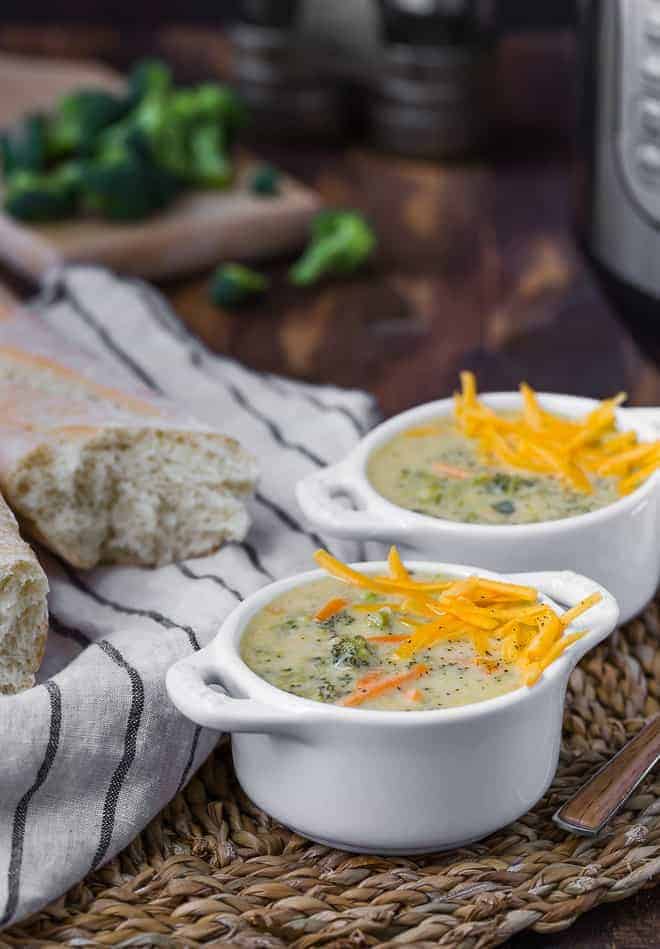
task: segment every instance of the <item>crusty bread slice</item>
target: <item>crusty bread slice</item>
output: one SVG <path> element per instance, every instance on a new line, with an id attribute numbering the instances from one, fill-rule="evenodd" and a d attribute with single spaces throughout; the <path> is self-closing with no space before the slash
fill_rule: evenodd
<path id="1" fill-rule="evenodd" d="M 113 372 L 88 354 L 70 346 L 34 315 L 26 312 L 0 322 L 0 484 L 7 500 L 28 533 L 76 567 L 87 568 L 103 563 L 159 565 L 212 552 L 226 540 L 242 540 L 250 523 L 244 503 L 253 490 L 257 474 L 254 460 L 233 440 L 181 414 L 169 401 L 123 379 L 121 390 L 114 386 Z"/>
<path id="2" fill-rule="evenodd" d="M 39 562 L 30 547 L 21 539 L 16 520 L 5 503 L 0 497 L 0 694 L 14 693 L 32 686 L 44 652 L 48 628 L 47 605 L 48 582 Z"/>

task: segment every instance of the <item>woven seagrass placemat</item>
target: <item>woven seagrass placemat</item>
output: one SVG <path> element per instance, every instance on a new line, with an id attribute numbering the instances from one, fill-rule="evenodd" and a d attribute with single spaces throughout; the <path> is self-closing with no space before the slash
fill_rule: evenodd
<path id="1" fill-rule="evenodd" d="M 226 738 L 188 786 L 125 851 L 44 911 L 0 936 L 9 946 L 57 943 L 122 946 L 193 946 L 204 944 L 271 949 L 291 944 L 297 947 L 423 944 L 477 949 L 497 945 L 527 927 L 546 933 L 566 928 L 582 913 L 603 902 L 623 899 L 660 878 L 660 775 L 650 775 L 604 834 L 593 840 L 566 835 L 550 821 L 555 808 L 642 726 L 644 718 L 660 709 L 660 615 L 659 600 L 586 657 L 572 675 L 565 709 L 564 742 L 560 766 L 550 791 L 525 817 L 479 844 L 448 853 L 410 858 L 386 858 L 352 855 L 310 843 L 272 821 L 245 797 L 235 779 Z"/>

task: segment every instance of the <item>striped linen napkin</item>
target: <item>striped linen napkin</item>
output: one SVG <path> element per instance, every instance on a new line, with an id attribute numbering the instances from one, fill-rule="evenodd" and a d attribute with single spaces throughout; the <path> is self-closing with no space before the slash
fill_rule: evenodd
<path id="1" fill-rule="evenodd" d="M 249 371 L 230 359 L 213 355 L 179 322 L 160 295 L 147 285 L 93 267 L 75 267 L 53 273 L 33 306 L 57 331 L 111 363 L 120 387 L 122 378 L 138 380 L 157 392 L 164 392 L 202 420 L 235 437 L 258 458 L 262 476 L 251 510 L 254 523 L 245 542 L 228 544 L 216 554 L 157 569 L 107 567 L 88 572 L 75 570 L 39 551 L 51 585 L 51 632 L 38 686 L 17 696 L 0 697 L 0 928 L 39 909 L 122 849 L 180 790 L 212 750 L 218 735 L 187 722 L 171 705 L 164 687 L 165 670 L 175 661 L 211 641 L 224 617 L 245 597 L 272 580 L 310 567 L 311 553 L 325 541 L 304 525 L 294 500 L 294 485 L 302 476 L 343 456 L 376 420 L 375 402 L 362 392 L 310 385 Z M 330 541 L 326 546 L 344 558 L 359 559 L 364 553 L 355 544 Z"/>

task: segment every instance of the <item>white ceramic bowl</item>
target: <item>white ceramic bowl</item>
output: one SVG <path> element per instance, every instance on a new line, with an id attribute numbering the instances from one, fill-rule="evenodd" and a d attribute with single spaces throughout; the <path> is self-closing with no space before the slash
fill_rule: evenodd
<path id="1" fill-rule="evenodd" d="M 352 709 L 303 699 L 274 687 L 251 671 L 240 657 L 239 644 L 247 624 L 254 615 L 282 592 L 325 575 L 318 570 L 268 585 L 248 599 L 228 617 L 210 646 L 172 666 L 166 678 L 171 701 L 188 717 L 200 725 L 233 733 L 233 754 L 238 780 L 252 800 L 275 818 L 306 837 L 344 849 L 385 854 L 424 852 L 458 846 L 489 834 L 524 814 L 545 792 L 557 767 L 565 690 L 570 673 L 582 655 L 608 635 L 617 623 L 618 609 L 614 598 L 596 583 L 569 572 L 542 573 L 503 577 L 480 570 L 479 574 L 535 586 L 553 600 L 569 606 L 598 589 L 603 595 L 601 602 L 581 618 L 580 628 L 589 631 L 545 671 L 538 683 L 478 704 L 443 710 L 415 712 Z M 412 563 L 409 568 L 460 577 L 475 573 L 475 568 L 435 563 Z M 355 565 L 367 573 L 382 573 L 387 567 L 382 562 Z M 211 687 L 218 683 L 224 692 Z"/>
<path id="2" fill-rule="evenodd" d="M 518 525 L 470 524 L 435 518 L 398 507 L 378 493 L 366 477 L 369 455 L 399 432 L 453 412 L 454 400 L 446 399 L 417 407 L 390 419 L 370 432 L 343 461 L 309 476 L 297 485 L 298 503 L 309 522 L 326 535 L 359 540 L 377 540 L 405 545 L 431 558 L 441 558 L 503 571 L 570 569 L 596 579 L 616 595 L 623 622 L 640 611 L 654 594 L 660 579 L 660 539 L 658 533 L 660 471 L 653 475 L 634 492 L 603 508 L 589 513 L 560 520 Z M 643 442 L 657 438 L 660 409 L 620 409 L 616 416 L 621 430 L 634 429 Z M 582 417 L 599 404 L 590 399 L 554 394 L 539 394 L 542 406 L 569 417 Z M 493 393 L 480 396 L 486 404 L 498 410 L 520 409 L 521 401 L 518 393 Z M 350 509 L 335 500 L 339 495 L 349 496 L 356 509 Z"/>

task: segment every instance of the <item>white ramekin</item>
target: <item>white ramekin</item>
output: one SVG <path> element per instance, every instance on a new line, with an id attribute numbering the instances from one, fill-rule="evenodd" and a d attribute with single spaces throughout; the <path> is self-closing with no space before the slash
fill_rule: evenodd
<path id="1" fill-rule="evenodd" d="M 367 464 L 372 452 L 403 430 L 454 412 L 452 398 L 418 406 L 391 419 L 371 431 L 345 459 L 304 479 L 297 486 L 297 498 L 304 515 L 313 526 L 326 535 L 359 540 L 377 540 L 404 545 L 431 558 L 441 558 L 503 571 L 570 569 L 598 580 L 617 597 L 623 622 L 640 611 L 654 594 L 660 579 L 660 541 L 658 535 L 660 472 L 654 474 L 632 494 L 594 512 L 554 521 L 517 525 L 470 524 L 435 518 L 398 507 L 378 493 L 367 478 Z M 633 429 L 642 441 L 657 439 L 660 409 L 620 409 L 616 417 L 621 430 Z M 569 417 L 581 417 L 599 404 L 593 400 L 558 394 L 539 394 L 542 406 Z M 521 408 L 519 393 L 494 393 L 480 396 L 486 404 L 501 411 Z M 355 507 L 351 510 L 336 499 L 347 495 Z"/>
<path id="2" fill-rule="evenodd" d="M 558 760 L 564 698 L 568 677 L 582 655 L 612 632 L 618 617 L 617 601 L 601 586 L 571 572 L 547 572 L 504 577 L 480 570 L 479 574 L 532 585 L 554 601 L 569 607 L 598 589 L 603 600 L 581 618 L 580 627 L 588 632 L 546 670 L 538 683 L 481 703 L 452 709 L 420 712 L 383 712 L 339 707 L 299 698 L 274 687 L 251 671 L 240 657 L 239 642 L 249 620 L 270 601 L 287 590 L 325 576 L 320 570 L 306 573 L 266 586 L 248 599 L 228 617 L 210 646 L 172 666 L 166 678 L 171 701 L 191 720 L 209 728 L 233 733 L 233 754 L 238 780 L 251 799 L 272 816 L 306 837 L 343 849 L 388 854 L 423 852 L 458 846 L 486 835 L 523 815 L 543 794 L 554 776 Z M 436 563 L 412 563 L 409 568 L 461 577 L 474 573 L 476 568 Z M 383 562 L 355 565 L 367 573 L 381 573 L 387 568 Z"/>

